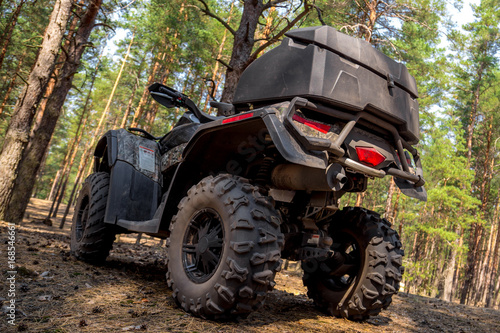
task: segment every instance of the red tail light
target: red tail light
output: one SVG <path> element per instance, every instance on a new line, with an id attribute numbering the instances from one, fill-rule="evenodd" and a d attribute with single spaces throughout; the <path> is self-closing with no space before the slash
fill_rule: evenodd
<path id="1" fill-rule="evenodd" d="M 253 117 L 254 115 L 252 111 L 251 113 L 241 114 L 243 115 L 238 115 L 226 118 L 222 120 L 222 124 L 230 123 L 232 122 L 241 120 Z"/>
<path id="2" fill-rule="evenodd" d="M 360 162 L 361 162 L 369 166 L 374 167 L 385 161 L 386 157 L 377 151 L 376 149 L 368 147 L 356 147 L 356 151 Z"/>
<path id="3" fill-rule="evenodd" d="M 328 133 L 331 128 L 331 126 L 317 122 L 307 119 L 303 118 L 296 114 L 294 114 L 292 118 L 294 120 L 298 122 L 314 129 L 323 133 Z"/>

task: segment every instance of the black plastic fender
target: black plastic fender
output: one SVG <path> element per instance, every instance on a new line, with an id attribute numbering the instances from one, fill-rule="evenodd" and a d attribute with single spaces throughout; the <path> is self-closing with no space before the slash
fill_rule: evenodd
<path id="1" fill-rule="evenodd" d="M 274 145 L 279 153 L 287 162 L 325 170 L 328 165 L 327 154 L 321 151 L 306 151 L 285 128 L 279 117 L 282 111 L 287 109 L 289 102 L 279 104 L 266 107 L 211 122 L 200 126 L 185 148 L 182 161 L 178 165 L 171 183 L 163 201 L 164 209 L 160 230 L 167 230 L 171 218 L 177 210 L 177 204 L 186 194 L 189 188 L 206 176 L 224 173 L 246 177 L 245 166 L 254 162 L 258 155 L 268 147 Z"/>
<path id="2" fill-rule="evenodd" d="M 230 155 L 234 153 L 241 155 L 253 155 L 263 149 L 264 145 L 272 142 L 283 158 L 290 163 L 308 166 L 314 168 L 326 168 L 328 164 L 328 158 L 326 152 L 306 150 L 287 130 L 280 119 L 280 115 L 288 108 L 290 102 L 284 102 L 239 114 L 235 116 L 215 121 L 201 126 L 185 148 L 183 155 L 185 160 L 189 161 L 194 156 L 198 157 L 202 156 L 209 157 L 215 154 L 219 156 Z M 234 175 L 230 167 L 229 170 L 220 170 Z"/>
<path id="3" fill-rule="evenodd" d="M 158 146 L 156 142 L 133 134 L 123 129 L 107 131 L 98 142 L 94 154 L 94 172 L 104 171 L 110 173 L 110 185 L 104 221 L 108 223 L 120 225 L 128 229 L 130 228 L 129 222 L 142 223 L 152 219 L 160 202 L 162 181 L 159 164 L 160 162 Z"/>

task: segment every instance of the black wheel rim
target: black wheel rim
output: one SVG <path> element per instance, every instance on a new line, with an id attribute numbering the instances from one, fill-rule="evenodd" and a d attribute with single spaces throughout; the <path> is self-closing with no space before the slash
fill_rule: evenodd
<path id="1" fill-rule="evenodd" d="M 350 234 L 345 233 L 341 233 L 338 238 L 343 240 L 340 242 L 333 244 L 332 249 L 337 252 L 341 252 L 346 259 L 346 261 L 341 268 L 330 273 L 324 280 L 325 286 L 334 291 L 344 291 L 349 288 L 359 274 L 361 265 L 361 257 L 360 246 Z"/>
<path id="2" fill-rule="evenodd" d="M 81 241 L 83 237 L 85 226 L 88 219 L 89 207 L 89 202 L 88 197 L 84 197 L 81 202 L 81 203 L 77 212 L 77 217 L 75 227 L 76 235 L 76 239 L 77 241 Z"/>
<path id="3" fill-rule="evenodd" d="M 212 277 L 220 264 L 223 253 L 224 231 L 222 220 L 219 214 L 214 209 L 206 208 L 195 213 L 191 219 L 185 234 L 182 246 L 182 258 L 184 270 L 189 278 L 196 283 L 203 283 Z"/>

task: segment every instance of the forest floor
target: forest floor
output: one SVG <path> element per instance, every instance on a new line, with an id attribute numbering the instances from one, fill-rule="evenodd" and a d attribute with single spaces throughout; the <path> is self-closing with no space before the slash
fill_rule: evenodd
<path id="1" fill-rule="evenodd" d="M 16 262 L 17 266 L 16 287 L 16 326 L 8 326 L 6 312 L 8 284 L 0 283 L 0 299 L 3 304 L 0 331 L 53 332 L 123 332 L 132 331 L 157 332 L 363 332 L 500 332 L 500 311 L 461 305 L 416 295 L 401 293 L 394 297 L 392 305 L 378 316 L 362 322 L 355 322 L 328 316 L 317 310 L 306 295 L 306 291 L 302 284 L 300 269 L 291 266 L 277 274 L 275 290 L 269 293 L 264 307 L 238 322 L 217 322 L 199 319 L 185 313 L 175 305 L 165 281 L 165 249 L 159 240 L 144 236 L 139 246 L 135 244 L 136 235 L 123 235 L 117 240 L 105 265 L 94 266 L 75 260 L 69 253 L 69 236 L 70 222 L 62 229 L 57 228 L 61 217 L 53 220 L 54 227 L 42 223 L 49 209 L 49 202 L 33 199 L 23 223 L 16 227 Z M 1 221 L 0 225 L 1 273 L 7 282 L 6 255 L 8 223 Z"/>

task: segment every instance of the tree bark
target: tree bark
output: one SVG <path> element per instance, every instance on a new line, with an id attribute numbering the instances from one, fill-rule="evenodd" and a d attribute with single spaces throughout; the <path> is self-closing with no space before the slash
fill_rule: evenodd
<path id="1" fill-rule="evenodd" d="M 138 71 L 136 76 L 135 81 L 130 98 L 129 99 L 126 110 L 122 119 L 120 126 L 120 128 L 125 128 L 127 123 L 127 121 L 131 111 L 134 98 L 140 83 L 140 81 L 142 74 L 142 68 L 141 70 L 142 64 L 143 64 L 145 59 L 145 55 L 141 58 L 141 62 L 140 62 Z"/>
<path id="2" fill-rule="evenodd" d="M 83 131 L 81 132 L 79 131 L 81 127 L 85 128 L 88 117 L 88 113 L 87 113 L 84 120 L 80 119 L 79 125 L 73 141 L 73 147 L 67 152 L 71 152 L 71 156 L 68 161 L 68 163 L 64 166 L 63 175 L 63 179 L 60 181 L 63 182 L 62 188 L 59 192 L 59 196 L 57 200 L 57 204 L 53 211 L 49 212 L 48 218 L 52 212 L 52 217 L 56 217 L 58 212 L 59 206 L 63 199 L 64 198 L 66 186 L 70 176 L 73 165 L 74 164 L 80 143 L 83 136 Z M 54 202 L 56 201 L 54 198 Z M 83 113 L 82 116 L 83 119 Z"/>
<path id="3" fill-rule="evenodd" d="M 243 72 L 257 57 L 262 50 L 275 42 L 287 31 L 302 18 L 307 14 L 310 9 L 310 5 L 304 1 L 304 10 L 273 38 L 252 53 L 255 41 L 255 34 L 259 18 L 262 15 L 263 11 L 268 9 L 283 1 L 269 1 L 264 4 L 262 0 L 245 0 L 243 6 L 243 12 L 239 26 L 236 31 L 230 30 L 234 37 L 231 58 L 226 71 L 226 76 L 221 102 L 231 103 L 233 99 L 237 84 Z M 214 17 L 214 14 L 209 12 L 207 5 L 204 11 L 207 15 Z M 226 28 L 230 28 L 227 23 L 223 22 Z M 221 19 L 217 18 L 221 23 Z"/>
<path id="4" fill-rule="evenodd" d="M 152 68 L 148 77 L 148 82 L 147 86 L 143 91 L 142 95 L 137 108 L 134 114 L 133 120 L 131 124 L 131 127 L 137 127 L 143 115 L 144 111 L 144 107 L 146 104 L 149 94 L 148 86 L 152 84 L 155 78 L 157 72 L 160 65 L 158 58 L 154 57 L 154 59 L 156 59 L 154 66 Z M 161 56 L 161 54 L 158 55 Z"/>
<path id="5" fill-rule="evenodd" d="M 78 187 L 83 176 L 91 153 L 95 137 L 94 135 L 91 142 L 85 146 L 84 151 L 82 155 L 78 169 L 76 178 L 75 183 L 72 190 L 70 198 L 59 227 L 61 229 L 64 227 L 65 221 L 71 206 L 77 187 Z M 96 129 L 93 134 L 95 134 L 99 131 Z M 101 121 L 102 119 L 104 117 L 101 117 Z M 105 115 L 103 112 L 103 116 Z"/>
<path id="6" fill-rule="evenodd" d="M 392 223 L 394 222 L 393 219 L 393 211 L 392 213 L 393 206 L 392 202 L 393 200 L 393 196 L 396 186 L 395 182 L 393 177 L 390 178 L 390 183 L 386 202 L 385 211 L 384 217 Z"/>
<path id="7" fill-rule="evenodd" d="M 88 39 L 94 26 L 95 19 L 101 6 L 102 0 L 93 0 L 89 4 L 85 13 L 81 18 L 79 23 L 78 30 L 65 51 L 66 57 L 58 78 L 52 93 L 48 99 L 42 119 L 39 126 L 35 130 L 34 137 L 24 155 L 22 161 L 19 165 L 19 173 L 15 183 L 15 190 L 5 215 L 13 222 L 21 221 L 30 198 L 35 181 L 35 176 L 39 171 L 41 157 L 47 150 L 62 109 L 66 97 L 72 85 L 73 78 L 80 64 L 81 57 L 88 44 Z"/>
<path id="8" fill-rule="evenodd" d="M 453 286 L 456 262 L 456 258 L 458 250 L 459 244 L 459 238 L 457 238 L 452 246 L 450 256 L 448 260 L 448 264 L 445 272 L 444 289 L 442 299 L 451 302 L 453 297 L 454 285 Z M 459 226 L 457 226 L 455 230 L 458 236 L 459 230 Z"/>
<path id="9" fill-rule="evenodd" d="M 33 118 L 39 103 L 43 95 L 47 84 L 54 68 L 57 56 L 69 17 L 72 5 L 72 0 L 56 0 L 52 14 L 44 35 L 38 58 L 29 76 L 26 86 L 20 96 L 15 106 L 13 115 L 9 124 L 0 156 L 0 219 L 3 219 L 12 195 L 12 191 L 17 174 L 16 173 L 23 154 L 24 149 L 27 145 Z"/>
<path id="10" fill-rule="evenodd" d="M 487 287 L 486 307 L 491 307 L 495 299 L 493 298 L 495 283 L 499 278 L 498 274 L 499 272 L 499 260 L 500 252 L 499 254 L 500 242 L 500 218 L 499 220 L 500 204 L 499 200 L 497 197 L 495 212 L 493 216 L 494 220 L 498 221 L 496 228 L 496 235 L 495 246 L 492 255 L 492 268 L 490 274 L 489 283 Z"/>
<path id="11" fill-rule="evenodd" d="M 214 86 L 213 88 L 214 98 L 216 94 L 219 84 L 218 75 L 219 77 L 220 65 L 219 60 L 221 59 L 223 54 L 225 43 L 226 43 L 228 30 L 225 28 L 222 39 L 220 42 L 218 51 L 216 59 L 212 73 L 212 79 Z M 207 94 L 203 111 L 204 113 L 208 109 L 211 96 Z M 231 3 L 228 19 L 228 24 L 229 24 L 233 16 L 234 3 Z"/>

